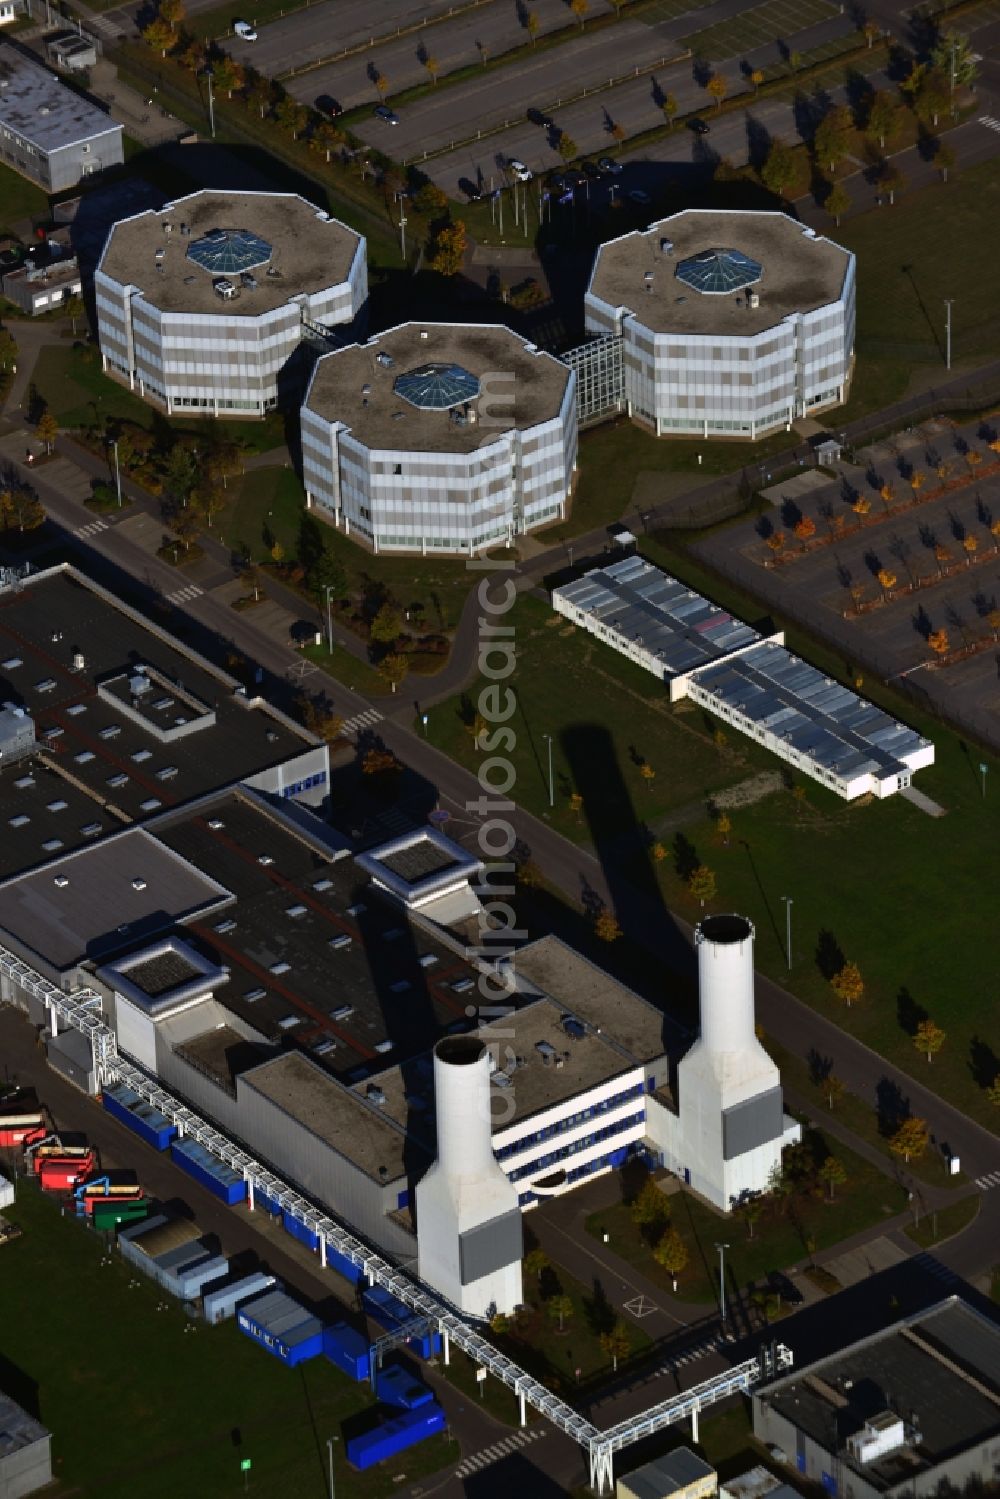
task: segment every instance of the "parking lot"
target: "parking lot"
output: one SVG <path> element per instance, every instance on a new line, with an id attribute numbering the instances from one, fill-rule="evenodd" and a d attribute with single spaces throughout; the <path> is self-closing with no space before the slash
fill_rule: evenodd
<path id="1" fill-rule="evenodd" d="M 984 467 L 995 460 L 976 424 L 958 429 L 936 424 L 859 454 L 860 464 L 842 466 L 826 485 L 817 486 L 755 519 L 703 542 L 699 549 L 731 573 L 734 560 L 741 579 L 785 615 L 834 636 L 888 679 L 908 677 L 927 691 L 944 711 L 979 720 L 1000 743 L 1000 642 L 963 661 L 939 667 L 926 640 L 931 632 L 944 630 L 952 649 L 995 635 L 989 618 L 1000 606 L 1000 544 L 990 528 L 1000 517 L 1000 476 L 991 476 L 869 524 L 781 566 L 766 568 L 768 526 L 785 533 L 785 549 L 795 551 L 794 522 L 803 515 L 814 523 L 817 535 L 830 535 L 840 514 L 848 525 L 858 524 L 851 496 L 861 495 L 869 504 L 868 520 L 886 511 L 878 490 L 891 481 L 898 501 L 910 496 L 907 474 L 919 469 L 928 491 L 940 483 L 935 467 L 947 462 L 951 478 L 968 471 L 961 447 L 964 442 L 982 454 Z M 975 550 L 966 550 L 965 538 L 974 540 Z M 896 580 L 887 587 L 879 572 Z"/>

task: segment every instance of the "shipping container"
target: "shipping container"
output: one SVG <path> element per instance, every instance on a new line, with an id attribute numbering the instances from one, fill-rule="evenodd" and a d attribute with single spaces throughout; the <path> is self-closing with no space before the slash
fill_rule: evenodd
<path id="1" fill-rule="evenodd" d="M 282 1223 L 286 1232 L 315 1252 L 318 1248 L 319 1242 L 319 1235 L 299 1218 L 288 1210 L 283 1210 L 282 1215 Z"/>
<path id="2" fill-rule="evenodd" d="M 433 1398 L 432 1391 L 413 1373 L 399 1362 L 385 1364 L 377 1371 L 375 1392 L 378 1400 L 387 1405 L 406 1410 L 417 1409 L 431 1402 Z"/>
<path id="3" fill-rule="evenodd" d="M 220 1255 L 209 1257 L 193 1267 L 187 1267 L 175 1273 L 180 1286 L 182 1300 L 191 1301 L 202 1295 L 206 1288 L 224 1278 L 228 1273 L 229 1268 L 228 1259 Z"/>
<path id="4" fill-rule="evenodd" d="M 119 1242 L 126 1241 L 138 1247 L 138 1241 L 148 1233 L 167 1224 L 169 1220 L 165 1214 L 159 1213 L 149 1217 L 146 1221 L 122 1231 L 119 1236 Z"/>
<path id="5" fill-rule="evenodd" d="M 53 1161 L 64 1161 L 72 1159 L 82 1160 L 87 1159 L 94 1161 L 94 1152 L 91 1146 L 65 1146 L 61 1144 L 39 1145 L 31 1149 L 29 1158 L 32 1170 L 35 1175 L 39 1174 L 43 1164 Z"/>
<path id="6" fill-rule="evenodd" d="M 77 1203 L 77 1211 L 82 1214 L 91 1215 L 97 1206 L 115 1202 L 126 1203 L 144 1198 L 144 1188 L 139 1184 L 109 1184 L 106 1178 L 93 1182 L 86 1182 L 77 1187 L 74 1193 Z"/>
<path id="7" fill-rule="evenodd" d="M 382 1424 L 371 1431 L 349 1440 L 346 1445 L 347 1460 L 357 1469 L 364 1470 L 388 1459 L 445 1429 L 445 1416 L 441 1407 L 434 1401 L 415 1410 L 409 1411 Z"/>
<path id="8" fill-rule="evenodd" d="M 340 1275 L 353 1286 L 359 1285 L 364 1279 L 364 1272 L 361 1266 L 355 1265 L 352 1261 L 328 1244 L 326 1253 L 327 1267 Z"/>
<path id="9" fill-rule="evenodd" d="M 39 1113 L 26 1113 L 9 1115 L 0 1119 L 0 1148 L 11 1148 L 23 1145 L 39 1130 L 45 1133 L 43 1116 Z"/>
<path id="10" fill-rule="evenodd" d="M 278 1200 L 259 1187 L 254 1187 L 254 1209 L 263 1211 L 277 1217 L 282 1216 L 282 1209 Z"/>
<path id="11" fill-rule="evenodd" d="M 396 1331 L 406 1323 L 413 1320 L 417 1314 L 382 1287 L 374 1286 L 364 1292 L 363 1305 L 366 1312 L 375 1321 L 390 1331 Z M 410 1339 L 407 1345 L 425 1359 L 440 1352 L 442 1347 L 440 1332 L 422 1333 Z"/>
<path id="12" fill-rule="evenodd" d="M 0 1209 L 11 1206 L 15 1200 L 15 1191 L 13 1183 L 0 1173 Z"/>
<path id="13" fill-rule="evenodd" d="M 323 1349 L 324 1355 L 340 1369 L 358 1382 L 364 1382 L 370 1378 L 369 1344 L 367 1339 L 345 1322 L 340 1322 L 324 1330 Z"/>
<path id="14" fill-rule="evenodd" d="M 206 1292 L 203 1299 L 203 1308 L 206 1321 L 213 1325 L 232 1316 L 240 1305 L 259 1296 L 266 1290 L 278 1285 L 276 1278 L 262 1272 L 257 1272 L 225 1285 Z"/>
<path id="15" fill-rule="evenodd" d="M 234 1205 L 246 1198 L 246 1182 L 241 1174 L 216 1157 L 196 1140 L 174 1141 L 171 1147 L 172 1158 L 180 1168 L 228 1205 Z"/>
<path id="16" fill-rule="evenodd" d="M 320 1354 L 323 1349 L 323 1324 L 284 1292 L 274 1291 L 263 1297 L 242 1306 L 237 1313 L 237 1324 L 240 1330 L 288 1366 L 293 1367 Z"/>
<path id="17" fill-rule="evenodd" d="M 69 1191 L 93 1172 L 95 1164 L 92 1154 L 79 1157 L 46 1158 L 37 1176 L 44 1191 Z"/>
<path id="18" fill-rule="evenodd" d="M 130 1088 L 124 1084 L 103 1091 L 102 1100 L 105 1110 L 111 1114 L 154 1148 L 161 1151 L 166 1150 L 177 1133 L 176 1128 L 161 1113 L 145 1102 Z"/>
<path id="19" fill-rule="evenodd" d="M 99 1201 L 94 1205 L 91 1216 L 94 1227 L 99 1230 L 110 1230 L 125 1224 L 139 1223 L 146 1218 L 150 1211 L 151 1203 L 149 1199 L 141 1197 L 133 1199 L 115 1199 Z"/>

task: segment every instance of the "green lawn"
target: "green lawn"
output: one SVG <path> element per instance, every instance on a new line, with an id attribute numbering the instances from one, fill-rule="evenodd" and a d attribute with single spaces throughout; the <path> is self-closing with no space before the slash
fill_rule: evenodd
<path id="1" fill-rule="evenodd" d="M 43 190 L 6 165 L 0 164 L 0 234 L 16 236 L 15 226 L 25 219 L 47 219 L 49 210 L 49 200 Z"/>
<path id="2" fill-rule="evenodd" d="M 62 427 L 69 429 L 101 427 L 109 420 L 130 421 L 148 429 L 164 425 L 178 433 L 199 434 L 211 424 L 224 436 L 232 439 L 249 452 L 265 451 L 284 442 L 284 426 L 281 417 L 274 414 L 261 421 L 216 421 L 210 417 L 168 418 L 102 372 L 100 356 L 96 346 L 76 343 L 41 349 L 35 368 L 33 384 Z"/>
<path id="3" fill-rule="evenodd" d="M 572 1401 L 577 1383 L 611 1375 L 611 1359 L 600 1345 L 600 1336 L 619 1320 L 598 1283 L 588 1290 L 559 1266 L 546 1269 L 540 1281 L 526 1276 L 524 1290 L 526 1312 L 520 1315 L 506 1334 L 497 1339 L 502 1349 L 549 1387 Z M 640 1326 L 629 1321 L 630 1350 L 618 1363 L 639 1357 L 652 1345 Z M 563 1330 L 548 1308 L 556 1294 L 569 1296 L 573 1311 L 564 1316 Z"/>
<path id="4" fill-rule="evenodd" d="M 918 1224 L 908 1227 L 905 1231 L 910 1238 L 923 1248 L 930 1248 L 949 1239 L 960 1232 L 970 1224 L 978 1212 L 981 1199 L 976 1195 L 972 1195 L 943 1209 L 935 1210 L 920 1220 Z"/>
<path id="5" fill-rule="evenodd" d="M 820 1131 L 806 1129 L 803 1133 L 811 1154 L 819 1161 L 833 1154 L 847 1170 L 847 1184 L 837 1188 L 835 1202 L 828 1202 L 824 1188 L 816 1197 L 805 1191 L 781 1206 L 770 1204 L 748 1238 L 747 1228 L 730 1216 L 716 1212 L 700 1199 L 683 1190 L 669 1197 L 670 1225 L 677 1229 L 688 1250 L 688 1264 L 678 1278 L 678 1298 L 690 1302 L 712 1302 L 718 1296 L 718 1256 L 714 1247 L 723 1232 L 730 1247 L 726 1256 L 727 1286 L 760 1285 L 770 1270 L 804 1265 L 813 1250 L 823 1250 L 900 1212 L 906 1205 L 906 1193 L 863 1158 Z M 608 1232 L 612 1250 L 664 1288 L 666 1305 L 672 1293 L 671 1278 L 653 1259 L 650 1241 L 632 1221 L 630 1206 L 618 1204 L 589 1215 L 586 1230 L 601 1242 Z"/>
<path id="6" fill-rule="evenodd" d="M 576 842 L 628 833 L 638 821 L 653 825 L 660 818 L 694 804 L 694 816 L 713 793 L 754 773 L 765 761 L 756 747 L 748 743 L 717 749 L 697 714 L 674 714 L 663 689 L 651 675 L 612 653 L 533 597 L 521 597 L 508 618 L 516 630 L 517 667 L 510 681 L 517 695 L 517 710 L 509 725 L 517 740 L 510 753 L 516 776 L 512 797 Z M 478 695 L 486 683 L 480 680 L 465 694 L 429 710 L 428 738 L 473 772 L 482 758 L 471 731 Z M 552 735 L 555 806 L 549 809 L 548 750 L 545 735 Z M 569 804 L 574 793 L 584 796 L 584 806 L 576 813 Z M 649 781 L 640 773 L 643 762 L 654 768 L 655 778 Z"/>
<path id="7" fill-rule="evenodd" d="M 326 1499 L 327 1436 L 340 1437 L 334 1448 L 338 1491 L 355 1499 L 378 1499 L 398 1490 L 397 1473 L 415 1481 L 457 1459 L 457 1445 L 440 1435 L 364 1475 L 347 1468 L 343 1439 L 365 1426 L 375 1406 L 367 1384 L 356 1385 L 322 1357 L 288 1370 L 238 1332 L 232 1320 L 216 1328 L 190 1322 L 174 1302 L 157 1311 L 164 1298 L 152 1282 L 136 1277 L 115 1252 L 110 1264 L 102 1264 L 99 1237 L 60 1217 L 55 1204 L 24 1184 L 17 1202 L 5 1215 L 23 1227 L 23 1237 L 3 1249 L 0 1306 L 4 1360 L 37 1390 L 40 1418 L 52 1429 L 54 1468 L 67 1493 L 123 1499 L 141 1490 L 144 1499 L 175 1499 L 179 1495 L 241 1495 L 240 1460 L 253 1462 L 247 1492 L 261 1499 Z"/>

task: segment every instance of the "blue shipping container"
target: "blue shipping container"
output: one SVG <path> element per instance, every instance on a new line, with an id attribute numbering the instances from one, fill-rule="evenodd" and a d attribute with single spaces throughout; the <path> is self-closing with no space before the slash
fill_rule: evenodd
<path id="1" fill-rule="evenodd" d="M 363 1294 L 363 1304 L 366 1311 L 372 1318 L 390 1331 L 394 1331 L 416 1316 L 413 1311 L 382 1287 L 374 1286 Z M 440 1333 L 436 1331 L 411 1338 L 408 1345 L 425 1359 L 440 1353 L 442 1345 Z"/>
<path id="2" fill-rule="evenodd" d="M 271 1214 L 275 1216 L 280 1216 L 282 1212 L 281 1206 L 277 1199 L 272 1197 L 260 1188 L 254 1187 L 254 1208 Z"/>
<path id="3" fill-rule="evenodd" d="M 370 1375 L 369 1346 L 366 1338 L 343 1321 L 324 1330 L 323 1351 L 326 1357 L 349 1376 L 359 1382 L 367 1381 Z"/>
<path id="4" fill-rule="evenodd" d="M 385 1364 L 376 1374 L 376 1398 L 385 1404 L 405 1410 L 413 1410 L 429 1404 L 433 1398 L 431 1390 L 400 1363 Z"/>
<path id="5" fill-rule="evenodd" d="M 273 1292 L 270 1297 L 265 1297 L 239 1310 L 237 1314 L 237 1325 L 243 1333 L 256 1341 L 275 1357 L 291 1367 L 319 1355 L 323 1350 L 323 1327 L 320 1321 L 286 1297 Z M 287 1303 L 287 1310 L 272 1307 L 271 1302 Z M 256 1308 L 261 1308 L 259 1316 L 254 1313 Z"/>
<path id="6" fill-rule="evenodd" d="M 240 1174 L 207 1151 L 198 1141 L 175 1141 L 171 1149 L 172 1158 L 184 1171 L 229 1205 L 234 1205 L 246 1198 L 246 1182 Z"/>
<path id="7" fill-rule="evenodd" d="M 443 1430 L 445 1426 L 444 1411 L 435 1401 L 416 1410 L 409 1411 L 379 1426 L 372 1431 L 346 1442 L 346 1455 L 349 1463 L 359 1470 L 365 1470 L 385 1460 Z"/>
<path id="8" fill-rule="evenodd" d="M 285 1231 L 312 1250 L 318 1250 L 319 1236 L 307 1225 L 301 1219 L 285 1209 L 282 1213 L 282 1221 Z"/>
<path id="9" fill-rule="evenodd" d="M 356 1286 L 364 1280 L 364 1272 L 362 1268 L 356 1265 L 344 1255 L 327 1244 L 327 1267 L 335 1271 L 352 1285 Z"/>
<path id="10" fill-rule="evenodd" d="M 169 1123 L 163 1115 L 142 1102 L 135 1092 L 123 1085 L 103 1092 L 102 1099 L 104 1109 L 157 1150 L 165 1151 L 176 1136 L 176 1127 Z M 136 1111 L 137 1105 L 142 1112 Z"/>

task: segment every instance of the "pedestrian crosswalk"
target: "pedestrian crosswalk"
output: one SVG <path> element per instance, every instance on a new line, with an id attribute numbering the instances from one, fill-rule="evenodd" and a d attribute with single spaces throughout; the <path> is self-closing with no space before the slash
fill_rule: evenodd
<path id="1" fill-rule="evenodd" d="M 1000 1186 L 1000 1169 L 989 1174 L 976 1178 L 975 1185 L 981 1190 L 988 1190 L 992 1188 Z"/>
<path id="2" fill-rule="evenodd" d="M 990 116 L 979 117 L 979 122 L 988 128 L 1000 133 L 1000 120 Z"/>
<path id="3" fill-rule="evenodd" d="M 537 1438 L 545 1435 L 545 1429 L 541 1427 L 534 1427 L 520 1430 L 467 1458 L 456 1468 L 454 1477 L 464 1479 L 519 1450 Z"/>
<path id="4" fill-rule="evenodd" d="M 96 534 L 108 528 L 109 523 L 103 519 L 99 518 L 74 529 L 73 534 L 78 537 L 88 537 Z"/>
<path id="5" fill-rule="evenodd" d="M 344 721 L 342 728 L 342 733 L 355 733 L 361 730 L 371 728 L 383 719 L 381 712 L 374 708 L 370 708 Z"/>
<path id="6" fill-rule="evenodd" d="M 204 590 L 196 584 L 189 584 L 166 595 L 167 601 L 176 605 L 189 602 L 203 594 Z"/>
<path id="7" fill-rule="evenodd" d="M 664 1363 L 663 1368 L 675 1369 L 704 1357 L 716 1349 L 716 1339 L 709 1338 L 701 1343 L 685 1351 L 678 1356 L 669 1358 Z"/>

